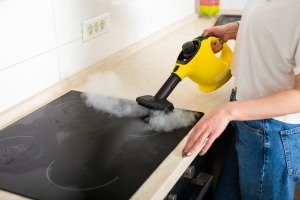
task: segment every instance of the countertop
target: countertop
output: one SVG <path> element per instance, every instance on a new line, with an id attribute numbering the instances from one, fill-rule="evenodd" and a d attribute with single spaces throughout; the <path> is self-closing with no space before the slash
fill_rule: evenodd
<path id="1" fill-rule="evenodd" d="M 105 71 L 110 71 L 117 76 L 121 84 L 121 90 L 115 90 L 105 91 L 105 94 L 116 96 L 122 98 L 134 100 L 137 96 L 148 95 L 154 95 L 169 76 L 172 70 L 179 52 L 183 43 L 192 39 L 200 35 L 204 28 L 212 26 L 215 22 L 217 18 L 197 17 L 189 23 L 169 34 L 160 38 L 155 42 L 146 46 L 145 48 L 127 57 L 116 64 L 105 69 Z M 185 170 L 193 160 L 196 155 L 186 158 L 181 158 L 181 151 L 187 138 L 186 136 L 174 150 L 138 190 L 131 198 L 135 200 L 144 199 L 163 199 Z M 176 108 L 181 108 L 189 110 L 193 110 L 207 113 L 216 106 L 224 102 L 228 101 L 231 89 L 233 86 L 233 78 L 226 83 L 221 89 L 211 93 L 203 93 L 199 91 L 196 84 L 187 78 L 182 80 L 171 94 L 168 100 L 172 102 Z M 0 191 L 0 199 L 17 200 L 26 198 L 3 191 Z M 90 78 L 86 81 L 71 89 L 81 91 L 87 91 L 87 84 L 89 84 Z M 229 46 L 233 47 L 234 43 L 230 41 Z M 98 72 L 102 74 L 103 69 Z M 97 72 L 93 75 L 97 76 Z M 100 88 L 95 88 L 96 91 Z"/>

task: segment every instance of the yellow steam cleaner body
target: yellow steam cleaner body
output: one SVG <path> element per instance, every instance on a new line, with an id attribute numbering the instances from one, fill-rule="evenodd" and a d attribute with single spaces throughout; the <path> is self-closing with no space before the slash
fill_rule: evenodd
<path id="1" fill-rule="evenodd" d="M 150 109 L 159 110 L 172 111 L 174 108 L 173 104 L 166 99 L 180 81 L 187 77 L 198 84 L 199 90 L 203 92 L 212 92 L 224 85 L 231 77 L 230 67 L 233 54 L 229 46 L 224 42 L 222 50 L 217 56 L 211 49 L 211 42 L 215 41 L 217 38 L 213 36 L 199 36 L 191 41 L 184 43 L 176 61 L 173 71 L 170 76 L 156 94 L 155 96 L 147 95 L 139 97 L 136 100 L 139 104 Z"/>

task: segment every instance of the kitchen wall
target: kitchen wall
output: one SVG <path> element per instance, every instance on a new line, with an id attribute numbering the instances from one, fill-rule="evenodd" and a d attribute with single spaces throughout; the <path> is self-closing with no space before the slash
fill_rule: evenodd
<path id="1" fill-rule="evenodd" d="M 67 78 L 106 57 L 113 54 L 134 43 L 181 19 L 194 13 L 195 0 L 0 0 L 0 113 L 33 95 Z M 110 13 L 111 28 L 109 32 L 101 36 L 86 42 L 82 41 L 82 34 L 81 21 L 103 14 L 107 12 Z"/>
<path id="2" fill-rule="evenodd" d="M 220 8 L 224 10 L 239 10 L 243 9 L 244 6 L 247 1 L 248 0 L 220 0 Z"/>

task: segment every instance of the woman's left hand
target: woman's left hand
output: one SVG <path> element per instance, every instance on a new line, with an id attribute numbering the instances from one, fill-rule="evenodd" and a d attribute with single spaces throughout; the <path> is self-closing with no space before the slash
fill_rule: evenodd
<path id="1" fill-rule="evenodd" d="M 225 108 L 230 104 L 226 103 L 218 107 L 211 112 L 203 116 L 197 123 L 192 130 L 192 131 L 186 143 L 182 153 L 184 157 L 189 156 L 199 151 L 202 146 L 202 149 L 200 153 L 200 155 L 204 155 L 208 150 L 211 146 L 214 141 L 218 138 L 225 129 L 229 123 L 230 121 L 229 112 L 227 112 Z"/>

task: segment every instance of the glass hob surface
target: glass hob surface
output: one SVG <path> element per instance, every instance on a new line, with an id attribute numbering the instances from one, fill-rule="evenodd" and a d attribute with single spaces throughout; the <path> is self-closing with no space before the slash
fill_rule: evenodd
<path id="1" fill-rule="evenodd" d="M 192 127 L 181 128 L 168 132 L 159 132 L 151 131 L 141 128 L 145 120 L 139 117 L 116 117 L 105 112 L 97 111 L 93 108 L 86 106 L 80 92 L 71 91 L 11 125 L 0 131 L 0 189 L 35 199 L 50 200 L 63 200 L 70 199 L 74 200 L 91 199 L 129 199 L 184 137 Z M 126 103 L 134 103 L 128 100 L 120 100 Z M 203 113 L 198 113 L 200 118 Z"/>

